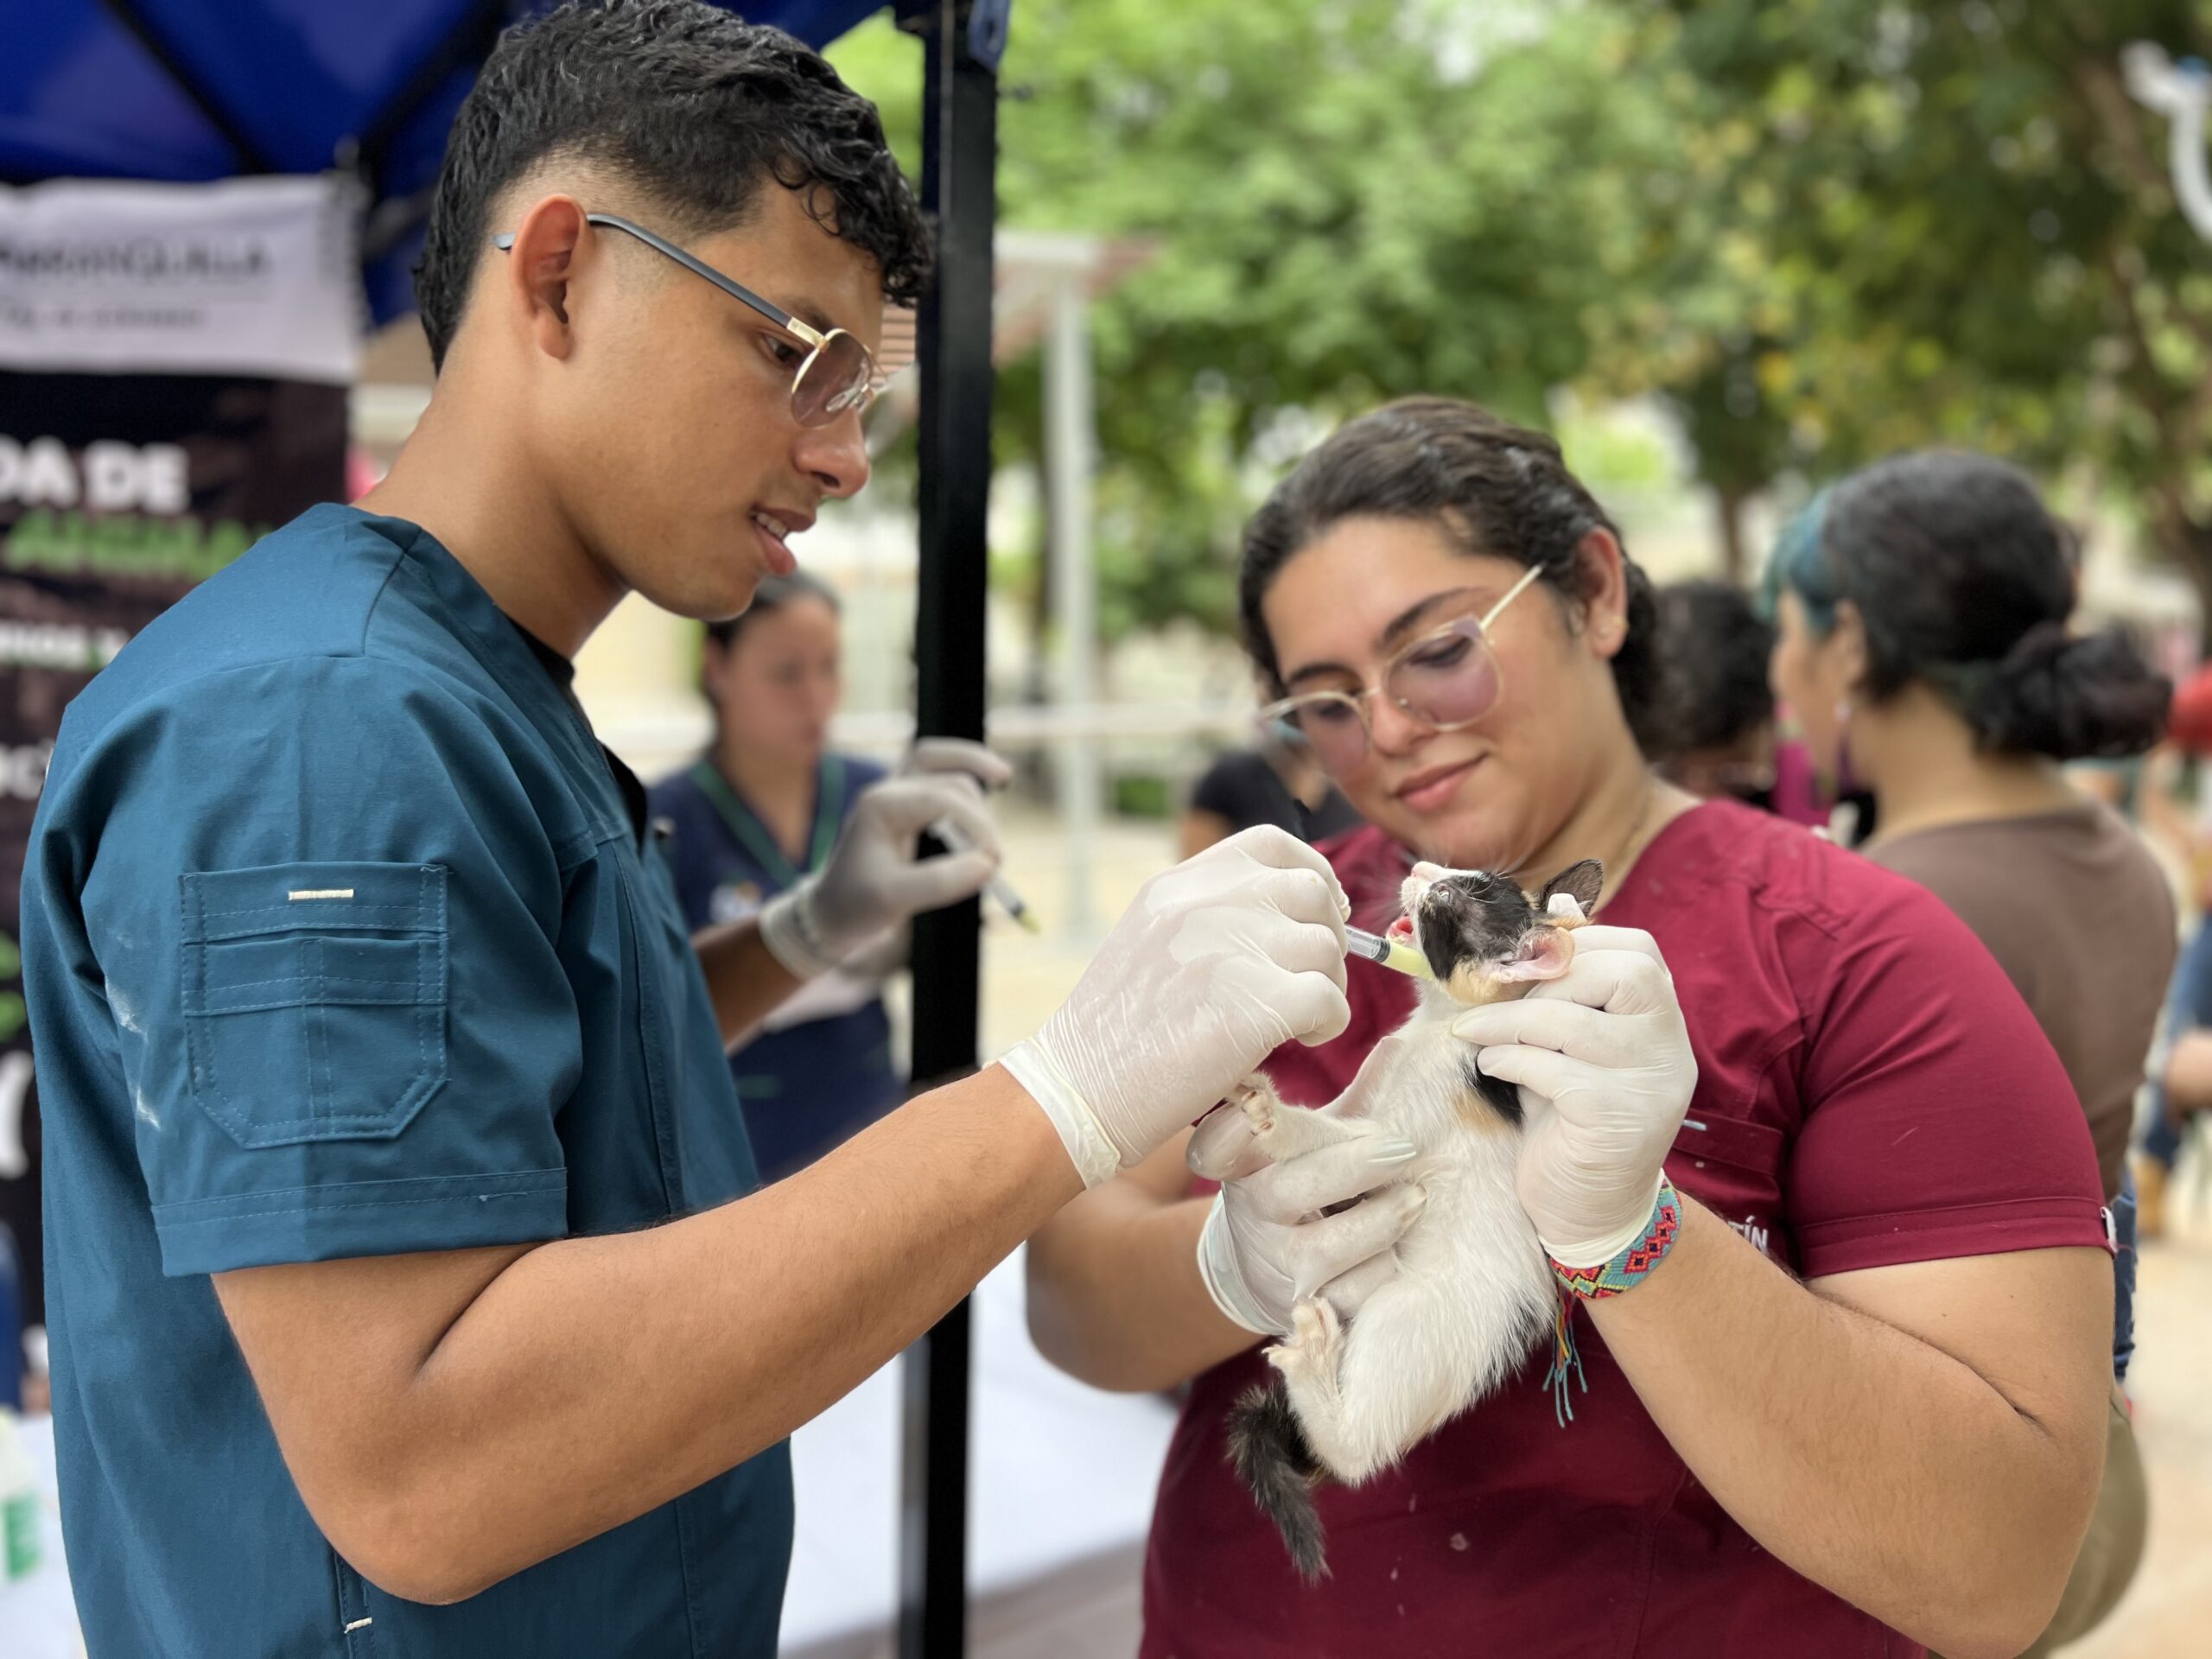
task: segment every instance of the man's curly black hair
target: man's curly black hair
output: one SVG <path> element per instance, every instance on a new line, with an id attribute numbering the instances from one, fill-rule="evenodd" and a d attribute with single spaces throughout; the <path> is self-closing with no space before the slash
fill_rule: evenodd
<path id="1" fill-rule="evenodd" d="M 810 213 L 878 263 L 887 301 L 912 304 L 927 283 L 931 242 L 916 200 L 888 149 L 875 106 L 848 88 L 819 55 L 781 30 L 748 23 L 701 0 L 574 0 L 505 30 L 457 115 L 434 195 L 414 288 L 435 365 L 441 365 L 458 326 L 475 268 L 499 229 L 488 218 L 499 194 L 549 158 L 562 156 L 606 172 L 663 218 L 658 227 L 682 238 L 710 234 L 744 224 L 766 180 L 805 193 Z"/>

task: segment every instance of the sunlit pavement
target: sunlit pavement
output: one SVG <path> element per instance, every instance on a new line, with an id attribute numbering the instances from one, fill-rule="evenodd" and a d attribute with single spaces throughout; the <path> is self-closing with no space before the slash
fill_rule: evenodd
<path id="1" fill-rule="evenodd" d="M 2145 1560 L 2126 1597 L 2105 1625 L 2065 1651 L 2069 1659 L 2171 1659 L 2212 1651 L 2212 1194 L 2201 1186 L 2202 1157 L 2195 1169 L 2185 1163 L 2169 1201 L 2169 1238 L 2142 1250 L 2136 1306 L 2138 1346 L 2127 1383 L 2150 1491 L 2151 1527 Z"/>

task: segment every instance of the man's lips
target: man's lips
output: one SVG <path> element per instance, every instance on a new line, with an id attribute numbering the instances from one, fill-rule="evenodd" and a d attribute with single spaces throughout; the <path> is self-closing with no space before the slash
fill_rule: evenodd
<path id="1" fill-rule="evenodd" d="M 763 545 L 770 569 L 778 576 L 789 576 L 798 569 L 798 561 L 788 545 L 788 537 L 810 527 L 814 521 L 812 513 L 779 509 L 756 508 L 749 517 Z"/>

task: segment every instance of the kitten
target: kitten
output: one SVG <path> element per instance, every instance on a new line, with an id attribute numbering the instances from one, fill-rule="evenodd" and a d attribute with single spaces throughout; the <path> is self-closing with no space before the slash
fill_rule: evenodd
<path id="1" fill-rule="evenodd" d="M 1259 1145 L 1278 1160 L 1338 1140 L 1386 1130 L 1414 1143 L 1424 1154 L 1408 1174 L 1427 1195 L 1423 1212 L 1395 1247 L 1399 1269 L 1345 1326 L 1323 1299 L 1294 1308 L 1293 1336 L 1265 1351 L 1278 1379 L 1247 1392 L 1230 1417 L 1230 1458 L 1309 1582 L 1325 1573 L 1322 1534 L 1310 1491 L 1323 1478 L 1353 1485 L 1395 1464 L 1413 1445 L 1478 1401 L 1514 1370 L 1554 1321 L 1559 1299 L 1544 1251 L 1516 1195 L 1515 1173 L 1522 1127 L 1517 1089 L 1476 1070 L 1474 1049 L 1448 1029 L 1465 1007 L 1522 996 L 1536 982 L 1562 976 L 1573 958 L 1570 930 L 1585 923 L 1602 887 L 1602 864 L 1586 859 L 1557 875 L 1534 900 L 1505 877 L 1416 863 L 1401 891 L 1405 913 L 1389 931 L 1416 944 L 1435 975 L 1405 1026 L 1377 1044 L 1330 1114 L 1283 1107 L 1264 1077 L 1251 1077 L 1230 1096 L 1250 1119 Z"/>

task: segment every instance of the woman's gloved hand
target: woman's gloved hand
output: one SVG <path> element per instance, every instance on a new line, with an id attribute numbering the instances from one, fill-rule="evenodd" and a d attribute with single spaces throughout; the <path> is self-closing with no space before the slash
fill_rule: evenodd
<path id="1" fill-rule="evenodd" d="M 1344 893 L 1325 860 L 1285 831 L 1265 826 L 1236 835 L 1148 881 L 1093 958 L 1072 994 L 1035 1036 L 1011 1050 L 1001 1063 L 1050 1117 L 1088 1186 L 1134 1163 L 1209 1109 L 1283 1041 L 1325 1042 L 1345 1028 Z"/>
<path id="2" fill-rule="evenodd" d="M 1426 1195 L 1404 1179 L 1419 1153 L 1414 1144 L 1333 1106 L 1317 1109 L 1343 1124 L 1346 1137 L 1272 1164 L 1256 1146 L 1243 1113 L 1225 1109 L 1209 1116 L 1193 1136 L 1185 1159 L 1194 1173 L 1221 1182 L 1197 1251 L 1201 1277 L 1223 1314 L 1258 1335 L 1287 1335 L 1294 1306 L 1319 1295 L 1347 1319 L 1397 1270 L 1391 1248 L 1421 1213 Z"/>
<path id="3" fill-rule="evenodd" d="M 1008 782 L 1012 768 L 984 746 L 958 740 L 931 739 L 920 741 L 891 777 L 861 794 L 825 867 L 763 906 L 759 923 L 762 941 L 785 968 L 800 979 L 814 978 L 861 952 L 872 950 L 914 916 L 957 902 L 979 892 L 998 867 L 1001 853 L 997 832 L 983 798 L 983 788 Z M 926 860 L 916 858 L 919 835 L 938 821 L 948 821 L 965 843 L 963 850 Z"/>
<path id="4" fill-rule="evenodd" d="M 1529 1126 L 1517 1167 L 1517 1195 L 1548 1253 L 1563 1266 L 1584 1268 L 1603 1264 L 1637 1238 L 1649 1223 L 1668 1152 L 1680 1129 L 1696 1082 L 1697 1068 L 1672 982 L 1653 938 L 1641 930 L 1592 925 L 1574 933 L 1574 961 L 1562 978 L 1539 984 L 1522 1000 L 1471 1009 L 1453 1020 L 1452 1033 L 1480 1047 L 1476 1064 L 1484 1073 L 1520 1085 Z"/>

